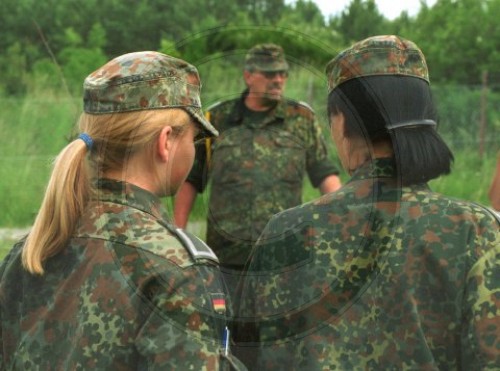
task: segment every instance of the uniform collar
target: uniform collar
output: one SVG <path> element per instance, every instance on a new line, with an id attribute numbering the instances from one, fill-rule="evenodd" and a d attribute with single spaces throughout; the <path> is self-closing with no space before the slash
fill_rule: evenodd
<path id="1" fill-rule="evenodd" d="M 355 170 L 352 176 L 350 181 L 354 181 L 359 180 L 377 178 L 395 178 L 396 174 L 396 169 L 395 162 L 394 158 L 379 158 L 371 161 L 367 161 Z"/>
<path id="2" fill-rule="evenodd" d="M 384 183 L 389 184 L 395 187 L 399 187 L 400 180 L 397 173 L 396 163 L 394 158 L 378 158 L 368 161 L 356 169 L 347 183 L 351 183 L 353 182 L 373 179 L 377 179 Z M 428 190 L 430 189 L 426 182 L 419 184 L 414 184 L 408 187 L 414 190 L 424 189 Z"/>
<path id="3" fill-rule="evenodd" d="M 229 116 L 229 119 L 231 122 L 241 124 L 243 120 L 243 115 L 245 111 L 245 99 L 248 94 L 248 89 L 246 89 L 237 100 Z M 263 124 L 266 124 L 277 119 L 284 119 L 285 117 L 286 108 L 285 99 L 283 99 L 277 103 L 275 107 L 270 110 Z"/>
<path id="4" fill-rule="evenodd" d="M 139 210 L 152 215 L 157 218 L 168 220 L 166 211 L 159 198 L 154 194 L 130 183 L 116 180 L 106 179 L 100 179 L 96 181 L 97 196 L 95 197 L 96 201 L 106 202 L 110 202 L 125 205 Z"/>

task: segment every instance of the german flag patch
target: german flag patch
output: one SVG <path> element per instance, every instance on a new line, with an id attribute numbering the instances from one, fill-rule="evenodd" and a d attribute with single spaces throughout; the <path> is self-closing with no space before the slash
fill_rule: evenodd
<path id="1" fill-rule="evenodd" d="M 221 314 L 225 314 L 226 310 L 226 303 L 225 294 L 221 293 L 213 293 L 212 295 L 211 293 L 212 305 L 215 312 Z"/>

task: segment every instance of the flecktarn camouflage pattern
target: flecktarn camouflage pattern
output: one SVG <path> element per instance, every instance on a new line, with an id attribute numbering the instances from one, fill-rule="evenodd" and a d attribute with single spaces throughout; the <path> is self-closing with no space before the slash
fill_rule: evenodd
<path id="1" fill-rule="evenodd" d="M 222 337 L 230 307 L 215 259 L 204 247 L 199 252 L 195 245 L 188 250 L 166 226 L 168 220 L 158 198 L 136 186 L 116 181 L 100 180 L 97 198 L 91 202 L 75 234 L 62 253 L 47 259 L 43 276 L 31 275 L 22 268 L 20 258 L 22 243 L 15 247 L 6 258 L 0 268 L 1 339 L 0 368 L 11 370 L 218 370 L 229 357 L 221 357 Z"/>
<path id="2" fill-rule="evenodd" d="M 282 47 L 278 45 L 270 43 L 256 45 L 249 50 L 245 58 L 245 70 L 250 71 L 266 71 L 270 72 L 277 71 L 287 71 L 289 67 Z"/>
<path id="3" fill-rule="evenodd" d="M 318 186 L 325 176 L 338 173 L 337 169 L 330 161 L 321 131 L 313 112 L 308 106 L 291 100 L 284 100 L 261 119 L 254 121 L 244 114 L 244 94 L 241 98 L 221 103 L 210 109 L 210 119 L 222 135 L 212 142 L 210 160 L 207 160 L 207 152 L 204 146 L 197 148 L 195 163 L 188 179 L 201 192 L 207 184 L 207 174 L 211 186 L 208 206 L 207 244 L 216 252 L 222 265 L 243 266 L 253 244 L 261 233 L 266 223 L 273 214 L 301 203 L 303 180 L 307 173 L 314 186 Z"/>
<path id="4" fill-rule="evenodd" d="M 192 115 L 196 120 L 209 135 L 218 135 L 217 131 L 213 127 L 203 116 L 200 98 L 201 83 L 197 69 L 187 62 L 161 53 L 149 51 L 126 54 L 113 59 L 89 75 L 84 82 L 84 111 L 91 114 L 102 114 L 166 108 L 182 108 Z"/>
<path id="5" fill-rule="evenodd" d="M 243 347 L 247 353 L 253 353 L 254 369 L 321 370 L 469 370 L 500 369 L 500 235 L 498 222 L 485 208 L 433 193 L 426 184 L 399 188 L 392 159 L 380 159 L 357 170 L 350 181 L 338 191 L 277 215 L 268 224 L 254 251 L 242 294 L 240 330 L 246 337 Z"/>
<path id="6" fill-rule="evenodd" d="M 332 91 L 336 87 L 344 82 L 354 78 L 381 75 L 401 75 L 421 78 L 429 83 L 429 77 L 428 70 L 424 55 L 414 42 L 392 35 L 382 35 L 368 38 L 356 43 L 349 48 L 341 52 L 326 65 L 326 73 L 328 80 L 328 91 Z"/>

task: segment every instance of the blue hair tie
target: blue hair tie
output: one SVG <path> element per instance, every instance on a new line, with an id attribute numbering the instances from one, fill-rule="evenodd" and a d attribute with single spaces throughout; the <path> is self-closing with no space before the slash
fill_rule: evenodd
<path id="1" fill-rule="evenodd" d="M 92 149 L 94 142 L 92 138 L 86 133 L 81 133 L 80 135 L 79 133 L 78 139 L 79 139 L 83 140 L 86 146 L 88 151 L 89 151 Z"/>

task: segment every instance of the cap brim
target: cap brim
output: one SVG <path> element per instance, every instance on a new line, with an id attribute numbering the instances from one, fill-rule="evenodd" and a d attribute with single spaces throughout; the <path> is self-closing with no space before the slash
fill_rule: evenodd
<path id="1" fill-rule="evenodd" d="M 208 136 L 214 137 L 219 135 L 219 133 L 213 126 L 204 116 L 200 109 L 192 107 L 183 107 L 201 126 L 202 128 Z"/>

